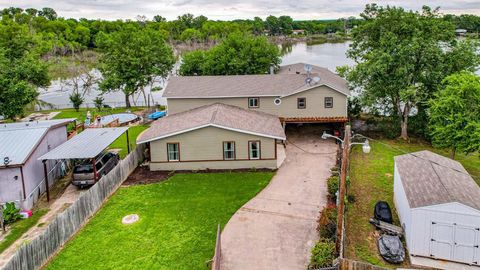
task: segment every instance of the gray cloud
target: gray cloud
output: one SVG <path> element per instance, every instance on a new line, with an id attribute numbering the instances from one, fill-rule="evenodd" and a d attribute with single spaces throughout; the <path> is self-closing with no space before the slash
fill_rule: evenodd
<path id="1" fill-rule="evenodd" d="M 132 19 L 137 15 L 145 15 L 150 18 L 158 14 L 170 19 L 174 19 L 179 15 L 186 13 L 191 13 L 195 15 L 204 15 L 212 19 L 219 19 L 252 18 L 256 16 L 265 17 L 269 15 L 289 15 L 296 19 L 329 19 L 350 16 L 358 16 L 366 4 L 372 1 L 354 0 L 299 0 L 295 1 L 289 0 L 170 0 L 82 0 L 0 0 L 0 8 L 15 6 L 23 8 L 32 8 L 53 7 L 62 17 L 85 18 L 99 18 L 111 20 L 118 19 Z M 480 14 L 480 1 L 474 0 L 426 1 L 422 2 L 415 0 L 374 1 L 381 5 L 395 5 L 410 9 L 418 10 L 424 5 L 435 7 L 440 6 L 443 13 L 451 13 L 458 14 L 463 13 Z"/>

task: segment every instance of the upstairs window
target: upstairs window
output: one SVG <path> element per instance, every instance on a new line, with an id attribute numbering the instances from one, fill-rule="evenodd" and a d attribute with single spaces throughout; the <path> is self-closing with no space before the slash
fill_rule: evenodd
<path id="1" fill-rule="evenodd" d="M 167 155 L 168 161 L 179 161 L 179 143 L 167 143 Z"/>
<path id="2" fill-rule="evenodd" d="M 325 108 L 333 108 L 333 97 L 325 97 L 324 104 L 325 104 Z"/>
<path id="3" fill-rule="evenodd" d="M 259 106 L 259 98 L 257 97 L 250 97 L 252 98 L 248 98 L 248 107 L 251 108 L 258 108 Z"/>
<path id="4" fill-rule="evenodd" d="M 306 107 L 306 98 L 302 97 L 303 98 L 297 98 L 297 108 L 300 109 L 305 109 Z"/>
<path id="5" fill-rule="evenodd" d="M 260 141 L 249 141 L 249 159 L 260 159 Z"/>
<path id="6" fill-rule="evenodd" d="M 235 158 L 235 142 L 231 141 L 227 141 L 229 142 L 223 142 L 223 147 L 224 155 L 223 153 L 224 159 L 225 160 L 234 160 Z"/>

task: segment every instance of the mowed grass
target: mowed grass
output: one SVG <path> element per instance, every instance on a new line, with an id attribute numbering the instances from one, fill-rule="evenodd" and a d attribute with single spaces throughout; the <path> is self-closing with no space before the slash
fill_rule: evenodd
<path id="1" fill-rule="evenodd" d="M 105 108 L 99 111 L 95 108 L 80 108 L 78 112 L 74 109 L 69 109 L 51 110 L 49 111 L 55 112 L 61 112 L 52 119 L 54 119 L 76 118 L 78 122 L 85 122 L 86 117 L 89 110 L 93 118 L 98 115 L 103 116 L 111 114 L 124 113 L 128 110 L 122 106 L 118 108 Z M 144 107 L 133 107 L 129 109 L 131 113 L 141 111 L 144 109 Z"/>
<path id="2" fill-rule="evenodd" d="M 136 140 L 139 134 L 148 128 L 150 127 L 146 125 L 138 125 L 136 126 L 131 126 L 128 130 L 128 134 L 130 147 L 130 151 L 133 151 L 136 147 Z M 123 134 L 112 143 L 109 147 L 111 149 L 121 149 L 119 153 L 120 158 L 124 158 L 128 153 L 126 134 Z"/>
<path id="3" fill-rule="evenodd" d="M 394 156 L 404 154 L 403 151 L 412 152 L 423 150 L 430 150 L 449 157 L 448 151 L 434 149 L 428 144 L 420 142 L 405 142 L 401 140 L 381 140 L 379 141 L 371 141 L 372 151 L 368 154 L 364 154 L 360 147 L 353 147 L 350 165 L 350 175 L 351 183 L 349 189 L 349 194 L 355 195 L 355 203 L 348 205 L 347 219 L 346 223 L 347 237 L 346 257 L 371 263 L 377 265 L 388 267 L 399 267 L 387 263 L 381 257 L 378 252 L 374 226 L 369 223 L 369 219 L 373 216 L 373 212 L 375 203 L 380 200 L 387 201 L 392 208 L 394 215 L 394 224 L 400 225 L 393 202 L 394 160 Z M 476 182 L 480 184 L 480 158 L 478 154 L 471 155 L 458 155 L 456 159 L 461 162 L 470 174 L 475 175 Z"/>
<path id="4" fill-rule="evenodd" d="M 176 174 L 167 181 L 160 183 L 127 187 L 119 189 L 99 212 L 74 239 L 67 244 L 64 250 L 59 253 L 46 268 L 50 270 L 61 269 L 206 269 L 205 262 L 213 258 L 216 236 L 217 223 L 224 226 L 235 211 L 266 186 L 274 174 L 267 172 L 249 172 L 247 173 L 220 173 Z M 123 217 L 130 214 L 137 214 L 141 217 L 138 222 L 131 225 L 123 225 L 121 221 Z"/>
<path id="5" fill-rule="evenodd" d="M 40 209 L 35 211 L 34 211 L 33 215 L 29 218 L 20 220 L 12 224 L 4 239 L 0 240 L 0 254 L 5 250 L 24 234 L 26 232 L 35 225 L 36 225 L 38 221 L 44 214 L 49 211 L 46 209 Z"/>

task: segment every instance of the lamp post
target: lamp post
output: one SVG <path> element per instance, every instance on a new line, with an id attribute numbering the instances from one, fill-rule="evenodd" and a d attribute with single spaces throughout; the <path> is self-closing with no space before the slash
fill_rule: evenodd
<path id="1" fill-rule="evenodd" d="M 356 145 L 362 145 L 362 149 L 364 153 L 369 153 L 371 149 L 367 138 L 363 143 L 357 142 L 350 142 L 352 138 L 364 135 L 356 134 L 353 136 L 351 136 L 351 129 L 350 125 L 346 125 L 345 130 L 345 135 L 343 140 L 339 137 L 328 134 L 325 131 L 320 138 L 324 139 L 333 138 L 341 142 L 342 152 L 342 159 L 340 179 L 339 189 L 338 196 L 338 202 L 336 237 L 336 250 L 340 258 L 344 257 L 343 256 L 342 241 L 343 243 L 343 230 L 345 202 L 346 189 L 346 185 L 347 171 L 349 159 L 349 153 L 351 146 Z"/>

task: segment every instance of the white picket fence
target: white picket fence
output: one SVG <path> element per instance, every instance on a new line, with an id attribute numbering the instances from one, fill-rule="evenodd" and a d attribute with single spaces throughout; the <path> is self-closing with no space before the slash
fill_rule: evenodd
<path id="1" fill-rule="evenodd" d="M 100 179 L 101 180 L 84 193 L 69 207 L 62 213 L 57 216 L 53 222 L 49 224 L 44 232 L 32 241 L 25 244 L 20 247 L 15 254 L 4 266 L 1 270 L 31 270 L 40 268 L 77 232 L 83 227 L 88 219 L 93 216 L 102 205 L 108 197 L 118 189 L 122 183 L 144 158 L 144 145 L 140 145 L 124 159 L 109 173 Z"/>

